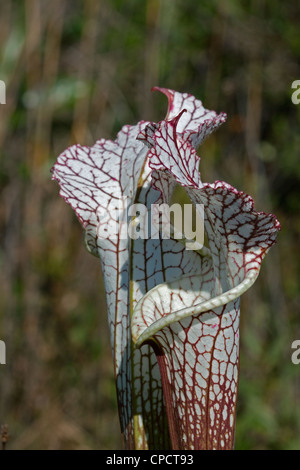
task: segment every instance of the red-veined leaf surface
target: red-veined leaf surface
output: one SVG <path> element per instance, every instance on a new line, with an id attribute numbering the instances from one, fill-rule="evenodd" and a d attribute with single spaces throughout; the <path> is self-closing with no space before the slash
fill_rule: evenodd
<path id="1" fill-rule="evenodd" d="M 262 258 L 274 241 L 279 227 L 275 217 L 254 212 L 252 200 L 225 183 L 202 184 L 198 170 L 199 159 L 195 149 L 206 137 L 226 119 L 226 115 L 206 110 L 200 101 L 190 95 L 156 87 L 166 95 L 170 103 L 167 118 L 159 123 L 140 122 L 135 126 L 124 126 L 114 142 L 101 139 L 92 147 L 73 146 L 60 155 L 52 171 L 52 177 L 59 182 L 61 195 L 74 209 L 85 230 L 87 247 L 93 253 L 100 256 L 105 285 L 121 425 L 126 449 L 168 448 L 170 435 L 173 448 L 231 448 L 233 442 L 237 384 L 238 350 L 239 296 L 256 280 Z M 148 210 L 153 203 L 160 201 L 169 203 L 176 183 L 184 186 L 193 202 L 206 205 L 205 227 L 209 245 L 200 252 L 186 250 L 182 241 L 160 239 L 124 239 L 123 227 L 129 220 L 126 204 L 143 204 Z M 139 347 L 133 345 L 130 328 L 132 323 L 133 338 Z M 165 408 L 168 416 L 169 432 L 167 428 Z M 112 237 L 113 227 L 117 227 L 117 231 Z"/>

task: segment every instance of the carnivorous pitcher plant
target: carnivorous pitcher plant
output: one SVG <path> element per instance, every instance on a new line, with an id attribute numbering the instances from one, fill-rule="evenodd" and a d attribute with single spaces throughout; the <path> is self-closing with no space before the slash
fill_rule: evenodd
<path id="1" fill-rule="evenodd" d="M 114 141 L 100 139 L 91 148 L 74 144 L 59 156 L 52 170 L 52 177 L 60 184 L 60 194 L 75 211 L 85 231 L 85 239 L 88 250 L 100 258 L 104 278 L 121 429 L 125 449 L 232 449 L 234 445 L 235 421 L 238 386 L 240 297 L 255 281 L 259 273 L 262 260 L 275 241 L 280 225 L 274 215 L 256 211 L 251 197 L 224 182 L 203 183 L 200 178 L 197 148 L 207 136 L 226 120 L 226 115 L 205 109 L 200 101 L 188 94 L 155 87 L 168 97 L 168 114 L 160 123 L 141 122 L 123 127 Z M 178 187 L 185 191 L 188 204 L 203 221 L 203 243 L 195 242 L 192 232 L 178 231 L 167 213 Z M 166 219 L 170 224 L 169 237 L 164 228 Z"/>

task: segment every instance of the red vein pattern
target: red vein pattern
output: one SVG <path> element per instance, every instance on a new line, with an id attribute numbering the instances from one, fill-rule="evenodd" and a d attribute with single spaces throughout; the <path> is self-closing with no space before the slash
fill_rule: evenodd
<path id="1" fill-rule="evenodd" d="M 177 125 L 177 132 L 184 140 L 188 140 L 193 147 L 197 149 L 204 139 L 226 121 L 227 115 L 223 112 L 218 115 L 215 111 L 205 109 L 201 101 L 196 99 L 195 97 L 187 93 L 181 93 L 168 89 L 158 87 L 154 87 L 153 90 L 157 90 L 163 93 L 167 96 L 169 105 L 166 120 L 171 121 L 177 118 L 183 110 L 185 110 Z"/>
<path id="2" fill-rule="evenodd" d="M 274 216 L 255 212 L 251 198 L 225 183 L 202 184 L 198 170 L 199 160 L 195 148 L 226 119 L 226 115 L 205 109 L 200 101 L 188 94 L 155 87 L 168 97 L 169 107 L 166 119 L 158 123 L 141 122 L 134 126 L 124 126 L 114 141 L 101 139 L 91 148 L 76 145 L 68 149 L 59 156 L 52 170 L 52 177 L 60 184 L 60 195 L 72 206 L 85 230 L 85 237 L 88 250 L 100 257 L 104 277 L 121 427 L 126 449 L 160 449 L 172 447 L 177 449 L 233 448 L 238 377 L 238 348 L 239 296 L 256 280 L 262 259 L 275 240 L 280 225 Z M 134 203 L 143 205 L 149 210 L 157 201 L 169 204 L 176 183 L 185 187 L 190 199 L 205 206 L 205 229 L 209 245 L 200 252 L 186 250 L 184 243 L 175 240 L 138 238 L 130 240 L 124 236 L 124 228 L 129 223 L 128 206 Z"/>

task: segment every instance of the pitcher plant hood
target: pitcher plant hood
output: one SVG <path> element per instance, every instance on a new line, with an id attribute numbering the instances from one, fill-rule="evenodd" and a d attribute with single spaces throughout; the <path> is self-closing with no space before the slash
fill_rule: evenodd
<path id="1" fill-rule="evenodd" d="M 121 428 L 125 449 L 232 449 L 234 445 L 235 420 L 238 386 L 240 297 L 255 281 L 259 273 L 262 260 L 275 241 L 281 226 L 274 215 L 256 211 L 251 197 L 224 182 L 203 183 L 200 176 L 197 149 L 206 137 L 226 120 L 226 114 L 205 109 L 201 102 L 191 95 L 157 87 L 168 99 L 168 111 L 165 119 L 158 123 L 142 121 L 135 125 L 123 126 L 115 141 L 100 139 L 91 147 L 74 145 L 60 155 L 52 169 L 52 177 L 60 184 L 60 195 L 71 205 L 85 230 L 85 239 L 88 251 L 100 257 L 104 280 Z M 129 236 L 128 228 L 133 222 L 130 208 L 136 204 L 150 210 L 153 205 L 170 205 L 176 186 L 182 187 L 195 208 L 204 207 L 204 228 L 206 244 L 200 249 L 186 249 L 191 240 L 164 237 L 161 233 L 158 237 Z M 135 216 L 135 224 L 139 223 L 139 218 Z"/>

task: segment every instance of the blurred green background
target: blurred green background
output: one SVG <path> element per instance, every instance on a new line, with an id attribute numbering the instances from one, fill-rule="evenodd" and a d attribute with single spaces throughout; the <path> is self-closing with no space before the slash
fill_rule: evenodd
<path id="1" fill-rule="evenodd" d="M 117 449 L 121 446 L 104 296 L 99 261 L 85 251 L 81 227 L 72 210 L 58 195 L 58 185 L 50 180 L 50 169 L 59 154 L 72 143 L 91 145 L 101 137 L 114 139 L 121 126 L 142 120 L 161 120 L 166 112 L 166 98 L 149 90 L 156 85 L 191 93 L 203 100 L 207 108 L 227 112 L 228 120 L 200 149 L 202 181 L 224 180 L 254 197 L 256 209 L 275 213 L 282 226 L 277 245 L 270 250 L 256 284 L 242 297 L 240 383 L 236 432 L 236 449 L 300 449 L 300 366 L 291 363 L 291 343 L 300 337 L 300 257 L 299 252 L 300 210 L 300 107 L 291 102 L 291 83 L 300 77 L 300 2 L 205 0 L 103 0 L 0 0 L 0 77 L 7 85 L 7 103 L 0 105 L 0 235 L 0 339 L 7 343 L 7 365 L 0 365 L 0 424 L 8 423 L 10 436 L 8 449 Z"/>

